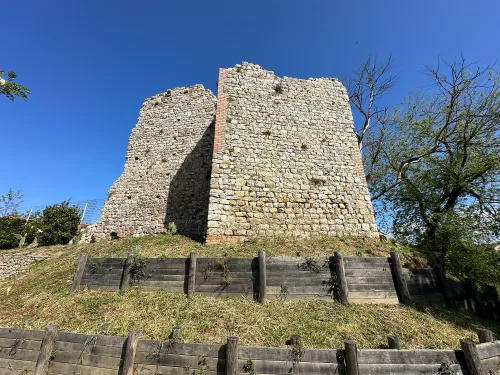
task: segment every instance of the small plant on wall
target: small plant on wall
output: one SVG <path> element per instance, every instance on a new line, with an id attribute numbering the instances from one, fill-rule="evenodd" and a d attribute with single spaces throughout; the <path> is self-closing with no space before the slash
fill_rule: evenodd
<path id="1" fill-rule="evenodd" d="M 146 258 L 141 257 L 136 255 L 133 259 L 130 269 L 130 277 L 131 283 L 134 282 L 138 283 L 146 277 L 146 272 L 147 262 Z"/>

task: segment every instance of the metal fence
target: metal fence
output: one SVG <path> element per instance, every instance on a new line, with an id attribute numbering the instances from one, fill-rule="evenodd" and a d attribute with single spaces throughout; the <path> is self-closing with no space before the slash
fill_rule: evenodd
<path id="1" fill-rule="evenodd" d="M 79 209 L 81 221 L 82 224 L 91 224 L 99 220 L 101 211 L 104 205 L 106 199 L 102 198 L 103 199 L 93 199 L 77 201 L 77 202 L 70 201 L 70 206 L 77 206 Z M 25 213 L 24 216 L 28 221 L 32 217 L 36 216 L 37 213 L 42 213 L 44 209 L 52 204 L 47 205 L 31 206 L 25 206 L 19 211 Z"/>

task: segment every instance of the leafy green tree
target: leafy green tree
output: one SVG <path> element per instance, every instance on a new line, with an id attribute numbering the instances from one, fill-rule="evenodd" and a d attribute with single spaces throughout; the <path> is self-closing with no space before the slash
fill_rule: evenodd
<path id="1" fill-rule="evenodd" d="M 393 231 L 398 237 L 427 249 L 441 262 L 447 261 L 451 268 L 463 277 L 465 268 L 451 263 L 450 251 L 458 261 L 475 255 L 477 259 L 491 259 L 490 265 L 499 268 L 498 260 L 480 248 L 480 244 L 492 242 L 500 236 L 500 219 L 499 215 L 500 195 L 500 75 L 490 67 L 482 68 L 474 63 L 468 63 L 463 57 L 451 63 L 441 60 L 436 68 L 426 67 L 429 82 L 426 92 L 418 92 L 412 95 L 389 115 L 380 120 L 379 125 L 373 132 L 365 134 L 363 152 L 368 184 L 379 216 L 388 214 L 393 224 Z"/>
<path id="2" fill-rule="evenodd" d="M 39 245 L 46 246 L 60 244 L 67 244 L 77 234 L 80 227 L 80 209 L 76 206 L 70 206 L 69 200 L 61 203 L 46 207 L 43 211 L 43 213 L 37 224 L 39 231 L 37 238 Z"/>
<path id="3" fill-rule="evenodd" d="M 9 71 L 7 74 L 7 80 L 2 77 L 5 73 L 5 70 L 0 70 L 0 95 L 4 95 L 13 102 L 16 96 L 26 101 L 31 91 L 27 88 L 19 84 L 14 82 L 18 75 L 13 71 Z"/>
<path id="4" fill-rule="evenodd" d="M 17 211 L 24 201 L 24 196 L 21 190 L 13 191 L 11 187 L 6 194 L 0 196 L 0 216 L 17 215 Z"/>

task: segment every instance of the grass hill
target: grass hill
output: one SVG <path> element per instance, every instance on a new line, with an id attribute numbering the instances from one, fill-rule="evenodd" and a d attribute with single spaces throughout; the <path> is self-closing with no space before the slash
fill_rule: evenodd
<path id="1" fill-rule="evenodd" d="M 345 339 L 357 340 L 360 348 L 376 348 L 385 346 L 388 334 L 398 335 L 403 348 L 457 348 L 461 338 L 475 336 L 475 327 L 485 327 L 500 334 L 500 323 L 478 319 L 475 315 L 439 307 L 419 306 L 410 308 L 400 305 L 350 305 L 346 307 L 335 302 L 309 301 L 268 301 L 264 305 L 244 299 L 233 300 L 198 296 L 188 300 L 184 294 L 160 292 L 141 292 L 133 288 L 122 294 L 115 292 L 83 291 L 73 296 L 69 292 L 77 262 L 81 253 L 86 252 L 92 257 L 104 257 L 108 256 L 125 257 L 128 252 L 137 252 L 146 257 L 187 257 L 191 251 L 197 251 L 199 257 L 246 257 L 255 256 L 258 250 L 265 249 L 267 256 L 296 256 L 299 251 L 305 256 L 325 256 L 339 250 L 345 255 L 386 256 L 393 250 L 399 251 L 403 262 L 410 262 L 420 266 L 425 265 L 425 257 L 413 249 L 390 243 L 367 242 L 357 239 L 324 238 L 308 239 L 263 239 L 248 243 L 228 245 L 202 245 L 182 236 L 161 235 L 155 236 L 107 241 L 92 244 L 43 247 L 31 251 L 37 254 L 51 256 L 47 260 L 31 266 L 28 272 L 0 283 L 0 326 L 44 329 L 50 324 L 57 324 L 65 331 L 126 336 L 130 330 L 141 330 L 146 338 L 162 340 L 167 338 L 174 324 L 181 327 L 183 340 L 192 342 L 221 343 L 230 335 L 238 335 L 242 345 L 282 346 L 292 333 L 301 335 L 304 347 L 341 348 Z"/>

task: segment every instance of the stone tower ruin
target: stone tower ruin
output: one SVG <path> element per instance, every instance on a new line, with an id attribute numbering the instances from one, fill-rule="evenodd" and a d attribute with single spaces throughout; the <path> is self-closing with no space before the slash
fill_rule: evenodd
<path id="1" fill-rule="evenodd" d="M 327 78 L 305 80 L 285 77 L 281 78 L 257 65 L 245 63 L 228 69 L 219 69 L 218 98 L 200 85 L 171 90 L 148 99 L 143 104 L 138 122 L 130 137 L 124 172 L 111 187 L 99 222 L 89 226 L 82 242 L 107 238 L 114 231 L 120 236 L 136 236 L 163 232 L 169 223 L 175 223 L 179 233 L 209 242 L 218 242 L 256 236 L 288 235 L 301 236 L 323 235 L 338 236 L 379 237 L 364 175 L 360 152 L 353 129 L 353 120 L 346 90 L 339 80 Z"/>

